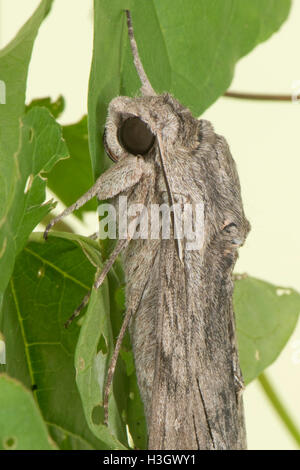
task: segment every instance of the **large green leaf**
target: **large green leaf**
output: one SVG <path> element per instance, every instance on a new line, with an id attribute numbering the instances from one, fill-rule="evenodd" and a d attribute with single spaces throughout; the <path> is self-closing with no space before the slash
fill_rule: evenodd
<path id="1" fill-rule="evenodd" d="M 100 438 L 110 431 L 112 448 L 119 449 L 124 445 L 128 447 L 128 439 L 126 433 L 126 423 L 132 439 L 131 443 L 135 448 L 142 449 L 147 447 L 147 434 L 143 406 L 137 385 L 132 352 L 128 332 L 124 337 L 113 380 L 113 385 L 109 403 L 109 423 L 108 430 L 103 423 L 103 395 L 106 379 L 108 365 L 115 346 L 115 342 L 122 325 L 125 308 L 125 302 L 123 278 L 123 273 L 118 261 L 116 261 L 108 276 L 109 285 L 103 287 L 103 296 L 98 292 L 93 292 L 84 323 L 81 330 L 76 350 L 75 362 L 77 371 L 76 378 L 80 392 L 87 420 L 92 431 Z M 95 421 L 95 416 L 99 417 Z"/>
<path id="2" fill-rule="evenodd" d="M 33 234 L 31 240 L 17 258 L 13 275 L 4 298 L 0 327 L 6 342 L 6 353 L 7 365 L 0 368 L 23 383 L 28 388 L 32 388 L 51 435 L 61 448 L 86 449 L 104 449 L 110 447 L 95 437 L 89 429 L 84 414 L 75 379 L 74 354 L 80 328 L 76 320 L 66 331 L 64 323 L 81 301 L 94 281 L 95 267 L 90 261 L 97 261 L 97 243 L 82 237 L 57 232 L 55 236 L 50 234 L 48 242 L 44 242 L 41 234 Z"/>
<path id="3" fill-rule="evenodd" d="M 229 86 L 233 77 L 235 64 L 243 56 L 251 51 L 256 45 L 265 40 L 279 28 L 288 15 L 291 4 L 291 0 L 216 0 L 212 1 L 202 0 L 117 0 L 113 2 L 109 0 L 94 0 L 94 47 L 89 92 L 89 134 L 92 162 L 95 176 L 108 167 L 110 161 L 103 156 L 102 141 L 103 127 L 106 119 L 108 103 L 116 96 L 121 95 L 134 96 L 140 87 L 129 47 L 124 9 L 131 9 L 137 43 L 143 64 L 154 88 L 159 93 L 167 91 L 171 93 L 198 116 L 214 102 Z"/>
<path id="4" fill-rule="evenodd" d="M 124 362 L 126 370 L 126 376 L 121 368 L 121 372 L 114 380 L 114 384 L 115 396 L 119 404 L 125 413 L 125 417 L 133 443 L 134 448 L 139 449 L 147 449 L 147 430 L 143 404 L 140 395 L 138 388 L 133 355 L 129 334 L 127 332 L 124 337 L 120 352 L 120 356 Z M 113 270 L 108 273 L 110 301 L 110 319 L 113 336 L 116 339 L 122 326 L 125 310 L 125 280 L 121 262 L 117 260 L 114 264 Z M 109 344 L 109 350 L 112 351 L 114 344 Z M 118 361 L 118 365 L 122 366 L 122 361 Z M 122 395 L 120 389 L 125 389 Z M 126 398 L 124 399 L 124 394 L 125 392 Z"/>
<path id="5" fill-rule="evenodd" d="M 241 367 L 246 385 L 255 378 L 278 357 L 292 333 L 296 325 L 300 311 L 300 294 L 290 288 L 278 287 L 266 282 L 248 276 L 235 281 L 234 300 L 234 304 L 236 315 L 237 332 Z"/>
<path id="6" fill-rule="evenodd" d="M 135 448 L 145 448 L 147 440 L 144 415 L 135 377 L 133 359 L 128 335 L 124 340 L 117 366 L 109 406 L 109 428 L 103 425 L 103 392 L 108 365 L 124 315 L 124 297 L 123 276 L 117 263 L 109 275 L 109 286 L 106 282 L 101 289 L 93 293 L 87 312 L 66 331 L 63 324 L 92 285 L 96 268 L 102 265 L 98 243 L 73 234 L 55 233 L 46 244 L 39 234 L 32 235 L 30 242 L 18 257 L 9 288 L 6 294 L 0 327 L 6 342 L 7 352 L 7 367 L 0 367 L 24 383 L 28 388 L 32 387 L 52 437 L 61 448 L 108 448 L 121 449 L 128 446 L 126 431 L 127 424 Z M 247 276 L 236 281 L 234 298 L 240 358 L 245 381 L 249 383 L 276 359 L 294 329 L 300 310 L 300 295 L 293 290 L 275 286 Z"/>
<path id="7" fill-rule="evenodd" d="M 61 448 L 123 448 L 128 445 L 126 429 L 127 423 L 135 448 L 145 448 L 147 436 L 143 407 L 137 386 L 129 336 L 125 337 L 116 370 L 109 412 L 109 429 L 103 425 L 103 391 L 109 359 L 113 352 L 115 340 L 122 324 L 124 311 L 124 297 L 123 274 L 118 261 L 109 274 L 109 288 L 106 282 L 100 291 L 94 292 L 84 319 L 74 323 L 67 331 L 62 326 L 92 285 L 96 266 L 102 266 L 100 251 L 97 243 L 89 239 L 72 234 L 57 232 L 50 235 L 47 243 L 43 242 L 40 234 L 33 234 L 29 242 L 17 259 L 14 272 L 4 299 L 0 328 L 6 341 L 7 366 L 1 368 L 20 380 L 29 388 L 33 386 L 39 404 L 53 438 Z M 74 353 L 81 323 L 81 329 L 75 355 L 76 379 L 80 393 L 82 405 L 75 384 Z M 87 428 L 87 423 L 96 437 L 92 437 Z"/>
<path id="8" fill-rule="evenodd" d="M 59 162 L 48 175 L 48 186 L 59 198 L 66 206 L 71 205 L 93 185 L 93 176 L 88 144 L 88 140 L 87 117 L 85 115 L 81 120 L 74 124 L 62 127 L 63 136 L 69 149 L 70 158 Z M 81 219 L 83 212 L 90 211 L 96 211 L 97 207 L 96 199 L 94 198 L 73 214 Z"/>
<path id="9" fill-rule="evenodd" d="M 12 157 L 18 146 L 19 126 L 19 118 L 23 115 L 25 107 L 25 94 L 28 66 L 30 61 L 33 45 L 40 26 L 46 15 L 49 13 L 53 0 L 42 0 L 35 12 L 27 22 L 21 29 L 17 35 L 4 49 L 0 50 L 0 78 L 6 85 L 6 104 L 0 106 L 0 123 L 1 137 L 0 141 L 1 161 L 1 169 L 0 173 L 4 183 L 3 193 L 8 199 L 9 191 L 9 184 L 13 170 L 13 161 Z M 5 181 L 6 176 L 10 176 L 9 181 Z"/>
<path id="10" fill-rule="evenodd" d="M 62 160 L 56 164 L 47 176 L 47 185 L 63 203 L 67 206 L 72 204 L 93 185 L 94 181 L 89 150 L 88 141 L 87 116 L 83 116 L 81 120 L 73 124 L 62 126 L 63 136 L 68 147 L 70 158 Z M 61 95 L 54 103 L 49 97 L 37 99 L 33 100 L 25 109 L 28 111 L 36 106 L 46 107 L 55 118 L 59 117 L 64 108 L 64 99 Z M 97 206 L 95 198 L 73 213 L 81 220 L 83 212 L 90 211 L 96 211 Z"/>
<path id="11" fill-rule="evenodd" d="M 57 161 L 68 156 L 68 150 L 61 134 L 61 129 L 47 109 L 43 108 L 34 108 L 25 115 L 20 121 L 20 137 L 19 148 L 14 157 L 16 173 L 14 181 L 14 192 L 13 196 L 4 208 L 0 236 L 1 255 L 0 260 L 1 277 L 0 282 L 0 292 L 4 291 L 13 269 L 15 258 L 24 246 L 29 235 L 34 228 L 53 206 L 51 202 L 43 204 L 45 197 L 45 180 L 41 174 L 50 171 Z"/>
<path id="12" fill-rule="evenodd" d="M 31 56 L 34 41 L 41 23 L 51 8 L 52 0 L 43 0 L 32 16 L 22 28 L 17 35 L 5 48 L 0 51 L 0 80 L 4 82 L 6 90 L 5 104 L 0 104 L 0 259 L 1 263 L 0 292 L 0 305 L 3 290 L 7 283 L 12 268 L 16 250 L 14 234 L 10 232 L 8 214 L 12 205 L 16 203 L 15 193 L 18 189 L 18 181 L 20 177 L 17 160 L 14 154 L 18 151 L 20 128 L 20 119 L 24 112 L 26 83 L 28 67 Z"/>
<path id="13" fill-rule="evenodd" d="M 114 394 L 110 394 L 109 407 L 109 426 L 104 425 L 103 400 L 106 373 L 108 367 L 110 354 L 109 350 L 113 351 L 113 343 L 110 319 L 109 316 L 109 304 L 107 286 L 103 286 L 97 292 L 93 291 L 84 323 L 81 329 L 80 335 L 76 351 L 75 361 L 76 367 L 76 379 L 81 396 L 87 421 L 91 429 L 97 437 L 110 443 L 110 449 L 122 449 L 126 448 L 127 440 L 125 424 L 122 419 Z M 125 392 L 124 387 L 118 388 L 118 395 Z"/>
<path id="14" fill-rule="evenodd" d="M 56 447 L 48 435 L 47 428 L 31 393 L 20 383 L 4 374 L 0 374 L 0 379 L 0 450 L 51 450 Z"/>

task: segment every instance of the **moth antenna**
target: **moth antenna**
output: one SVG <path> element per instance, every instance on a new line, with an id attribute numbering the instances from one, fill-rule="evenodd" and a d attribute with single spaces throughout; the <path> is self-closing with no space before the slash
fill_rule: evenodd
<path id="1" fill-rule="evenodd" d="M 166 169 L 165 160 L 162 149 L 163 147 L 161 139 L 161 135 L 157 134 L 157 137 L 159 149 L 159 154 L 162 168 L 163 172 L 163 176 L 165 181 L 168 195 L 170 204 L 174 207 L 174 199 L 173 195 L 172 190 L 169 184 L 169 180 Z M 181 242 L 182 241 L 178 238 L 176 236 L 178 229 L 177 224 L 177 220 L 176 216 L 173 210 L 171 214 L 171 219 L 173 224 L 174 234 L 174 239 L 176 251 L 179 259 L 182 264 L 183 262 L 183 250 Z"/>
<path id="2" fill-rule="evenodd" d="M 125 10 L 127 18 L 128 34 L 130 42 L 133 58 L 134 64 L 142 85 L 141 89 L 142 95 L 147 96 L 151 96 L 156 95 L 146 74 L 143 66 L 139 56 L 136 40 L 135 40 L 131 14 L 129 10 Z"/>

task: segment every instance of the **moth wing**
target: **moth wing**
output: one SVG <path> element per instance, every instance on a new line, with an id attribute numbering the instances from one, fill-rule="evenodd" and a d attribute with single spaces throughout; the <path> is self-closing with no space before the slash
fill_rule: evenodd
<path id="1" fill-rule="evenodd" d="M 194 158 L 193 162 L 178 158 L 173 163 L 173 185 L 184 193 L 187 189 L 194 202 L 199 198 L 205 200 L 206 224 L 206 246 L 203 254 L 196 251 L 185 251 L 183 264 L 178 258 L 174 240 L 162 240 L 160 251 L 159 272 L 160 284 L 156 323 L 156 341 L 155 370 L 153 379 L 149 445 L 150 449 L 236 449 L 244 447 L 242 400 L 237 388 L 235 373 L 235 368 L 238 363 L 235 347 L 233 318 L 231 268 L 236 258 L 236 247 L 232 248 L 231 237 L 222 233 L 222 221 L 228 217 L 238 225 L 236 229 L 243 240 L 249 228 L 243 212 L 238 175 L 227 142 L 215 133 Z M 230 246 L 230 256 L 225 255 Z"/>

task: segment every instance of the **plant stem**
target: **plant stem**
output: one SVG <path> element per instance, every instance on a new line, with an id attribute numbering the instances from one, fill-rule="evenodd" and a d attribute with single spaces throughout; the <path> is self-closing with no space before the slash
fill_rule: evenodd
<path id="1" fill-rule="evenodd" d="M 277 394 L 274 388 L 266 374 L 262 373 L 258 378 L 258 380 L 265 393 L 268 398 L 282 421 L 292 437 L 300 448 L 300 432 L 290 415 Z"/>
<path id="2" fill-rule="evenodd" d="M 287 101 L 292 102 L 294 98 L 295 100 L 296 101 L 300 98 L 299 94 L 298 96 L 286 95 L 269 94 L 257 93 L 246 93 L 230 91 L 228 91 L 224 93 L 225 97 L 242 99 L 253 100 L 275 101 Z"/>

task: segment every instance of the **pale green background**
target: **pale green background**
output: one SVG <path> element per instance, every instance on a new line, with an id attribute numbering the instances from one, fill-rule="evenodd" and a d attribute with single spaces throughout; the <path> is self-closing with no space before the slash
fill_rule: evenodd
<path id="1" fill-rule="evenodd" d="M 238 166 L 246 214 L 252 225 L 252 231 L 245 246 L 241 249 L 236 271 L 244 272 L 280 285 L 290 286 L 300 290 L 299 266 L 300 262 L 299 238 L 300 222 L 299 217 L 300 155 L 300 103 L 273 103 L 241 101 L 222 98 L 205 113 L 205 117 L 213 122 L 217 132 L 226 136 Z M 74 122 L 86 112 L 87 89 L 92 47 L 92 0 L 56 0 L 51 14 L 42 25 L 34 51 L 29 74 L 27 99 L 51 95 L 54 99 L 61 93 L 67 99 L 67 108 L 59 122 L 66 123 Z M 242 91 L 277 93 L 292 93 L 293 82 L 300 80 L 300 60 L 299 55 L 300 33 L 299 25 L 300 15 L 300 0 L 294 0 L 293 8 L 289 19 L 278 33 L 239 62 L 231 89 Z M 248 386 L 245 393 L 246 418 L 249 449 L 292 449 L 296 448 L 256 382 Z M 268 369 L 268 373 L 300 428 L 300 324 L 277 361 Z M 0 0 L 0 47 L 9 41 L 40 1 L 38 0 Z M 97 217 L 91 213 L 86 219 L 86 226 L 74 221 L 77 230 L 90 235 L 97 227 Z"/>

